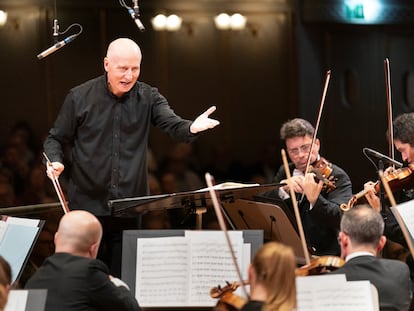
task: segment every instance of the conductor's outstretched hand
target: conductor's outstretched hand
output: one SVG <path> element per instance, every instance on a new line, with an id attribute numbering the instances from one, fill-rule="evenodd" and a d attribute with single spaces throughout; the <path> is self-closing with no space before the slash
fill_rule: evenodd
<path id="1" fill-rule="evenodd" d="M 213 128 L 221 123 L 217 120 L 209 118 L 209 115 L 213 113 L 216 109 L 216 108 L 217 107 L 213 106 L 207 110 L 195 119 L 191 126 L 190 127 L 190 132 L 194 134 Z"/>

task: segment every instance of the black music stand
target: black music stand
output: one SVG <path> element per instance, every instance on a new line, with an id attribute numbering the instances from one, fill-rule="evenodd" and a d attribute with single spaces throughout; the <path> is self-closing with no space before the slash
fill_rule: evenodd
<path id="1" fill-rule="evenodd" d="M 306 264 L 305 255 L 300 238 L 297 232 L 283 209 L 279 206 L 274 204 L 250 201 L 241 199 L 238 199 L 232 202 L 223 202 L 223 206 L 227 214 L 235 226 L 237 230 L 248 230 L 260 229 L 264 230 L 264 237 L 265 241 L 277 241 L 293 248 L 296 258 L 298 264 Z"/>
<path id="2" fill-rule="evenodd" d="M 194 191 L 159 195 L 120 199 L 108 201 L 108 205 L 111 209 L 113 216 L 124 217 L 132 217 L 148 211 L 161 210 L 177 208 L 184 208 L 189 209 L 191 213 L 197 214 L 197 229 L 202 229 L 202 214 L 206 212 L 206 208 L 212 206 L 212 200 L 207 188 Z M 214 186 L 221 202 L 232 202 L 239 198 L 246 199 L 252 199 L 256 195 L 268 191 L 277 189 L 279 184 L 258 185 L 258 184 L 251 185 L 245 184 L 225 183 Z"/>

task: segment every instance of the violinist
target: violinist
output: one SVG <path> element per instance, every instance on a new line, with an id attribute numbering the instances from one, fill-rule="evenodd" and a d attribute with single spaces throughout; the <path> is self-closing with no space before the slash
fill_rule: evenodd
<path id="1" fill-rule="evenodd" d="M 335 164 L 329 163 L 332 169 L 330 176 L 326 176 L 333 183 L 335 187 L 326 187 L 322 181 L 318 179 L 313 171 L 306 171 L 308 157 L 310 157 L 310 166 L 314 166 L 323 159 L 319 153 L 320 147 L 320 140 L 316 138 L 311 152 L 312 140 L 315 130 L 307 120 L 296 118 L 285 122 L 280 129 L 280 138 L 284 141 L 288 155 L 291 161 L 288 166 L 292 176 L 292 183 L 297 199 L 306 240 L 311 252 L 316 255 L 334 255 L 339 256 L 340 252 L 337 237 L 342 212 L 339 206 L 342 202 L 346 202 L 352 197 L 352 185 L 349 177 L 346 172 Z M 286 174 L 282 164 L 276 175 L 275 182 L 287 184 L 277 189 L 258 195 L 259 200 L 272 203 L 284 201 L 288 207 L 287 213 L 293 209 L 288 187 Z"/>
<path id="2" fill-rule="evenodd" d="M 248 271 L 250 287 L 250 299 L 240 311 L 271 311 L 290 311 L 296 308 L 295 268 L 296 268 L 294 253 L 291 247 L 275 242 L 267 242 L 258 251 L 249 267 Z"/>
<path id="3" fill-rule="evenodd" d="M 414 113 L 405 113 L 396 117 L 393 121 L 393 139 L 396 150 L 400 152 L 403 162 L 409 166 L 410 168 L 414 166 Z M 385 234 L 388 239 L 398 243 L 407 248 L 408 247 L 400 227 L 394 216 L 387 206 L 391 205 L 385 199 L 383 203 L 380 200 L 380 192 L 376 190 L 372 181 L 368 181 L 364 186 L 365 190 L 367 190 L 365 197 L 370 205 L 375 209 L 381 213 L 385 222 Z M 402 203 L 414 199 L 413 191 L 414 187 L 414 179 L 413 180 L 412 189 L 409 188 L 396 191 L 392 189 L 397 203 Z M 410 254 L 406 260 L 411 272 L 411 278 L 414 282 L 414 262 L 412 257 Z M 390 167 L 385 170 L 384 175 L 393 173 L 392 167 Z M 414 172 L 406 178 L 413 178 L 414 176 Z"/>
<path id="4" fill-rule="evenodd" d="M 338 239 L 341 249 L 341 255 L 346 261 L 344 265 L 331 273 L 338 274 L 345 274 L 348 281 L 368 280 L 375 286 L 378 291 L 380 310 L 398 310 L 400 311 L 409 310 L 411 299 L 411 285 L 409 268 L 406 264 L 398 260 L 386 259 L 377 257 L 385 244 L 387 239 L 383 234 L 384 230 L 384 222 L 380 214 L 367 205 L 357 205 L 350 210 L 344 213 L 341 221 Z"/>

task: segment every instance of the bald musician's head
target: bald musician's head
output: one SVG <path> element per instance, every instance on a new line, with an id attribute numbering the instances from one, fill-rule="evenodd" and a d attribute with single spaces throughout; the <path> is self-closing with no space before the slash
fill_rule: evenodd
<path id="1" fill-rule="evenodd" d="M 381 214 L 366 204 L 355 205 L 351 210 L 344 213 L 342 217 L 340 225 L 339 240 L 342 256 L 344 258 L 352 253 L 359 251 L 367 251 L 376 256 L 386 243 L 386 238 L 383 234 L 384 230 L 384 222 Z"/>
<path id="2" fill-rule="evenodd" d="M 120 38 L 111 42 L 108 48 L 106 57 L 104 59 L 104 68 L 107 73 L 108 85 L 109 90 L 116 96 L 119 97 L 130 91 L 138 79 L 140 72 L 140 67 L 142 56 L 140 48 L 133 40 L 126 38 Z"/>
<path id="3" fill-rule="evenodd" d="M 55 252 L 64 252 L 79 256 L 91 258 L 96 258 L 102 235 L 102 226 L 96 217 L 92 214 L 86 211 L 78 210 L 74 210 L 66 214 L 61 218 L 58 229 L 55 235 Z"/>

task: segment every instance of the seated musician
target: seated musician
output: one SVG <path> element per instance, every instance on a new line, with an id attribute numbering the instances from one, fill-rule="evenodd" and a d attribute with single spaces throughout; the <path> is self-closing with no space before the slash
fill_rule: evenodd
<path id="1" fill-rule="evenodd" d="M 108 267 L 101 261 L 96 259 L 97 254 L 102 236 L 102 227 L 98 219 L 88 211 L 78 210 L 66 213 L 61 219 L 55 237 L 55 254 L 47 258 L 42 265 L 26 283 L 25 288 L 30 289 L 47 289 L 46 311 L 77 310 L 113 310 L 136 311 L 141 310 L 136 299 L 124 282 L 110 275 Z"/>
<path id="2" fill-rule="evenodd" d="M 295 270 L 296 266 L 293 251 L 290 247 L 276 242 L 267 242 L 258 251 L 249 267 L 250 299 L 240 311 L 253 311 L 268 310 L 289 311 L 293 310 L 296 306 Z"/>
<path id="3" fill-rule="evenodd" d="M 379 258 L 377 256 L 382 249 L 386 242 L 386 238 L 383 234 L 384 230 L 384 222 L 380 214 L 367 205 L 357 205 L 350 210 L 344 213 L 341 222 L 338 240 L 341 247 L 341 255 L 346 261 L 345 265 L 330 273 L 339 274 L 345 274 L 348 281 L 368 280 L 378 289 L 379 302 L 380 310 L 396 310 L 400 311 L 409 310 L 411 299 L 411 285 L 409 269 L 407 265 L 403 262 L 398 260 Z"/>
<path id="4" fill-rule="evenodd" d="M 411 168 L 414 166 L 414 113 L 405 113 L 396 117 L 393 121 L 393 139 L 396 150 L 400 152 L 404 164 Z M 367 192 L 365 197 L 372 207 L 381 213 L 385 222 L 385 229 L 384 233 L 388 239 L 398 243 L 407 248 L 408 246 L 400 227 L 395 217 L 388 207 L 391 206 L 387 199 L 383 202 L 381 202 L 379 197 L 380 193 L 375 190 L 375 182 L 369 181 L 363 186 Z M 414 199 L 414 193 L 412 188 L 414 188 L 414 174 L 412 173 L 406 177 L 408 180 L 408 185 L 412 180 L 412 186 L 405 189 L 391 189 L 396 200 L 397 204 L 405 202 Z M 412 257 L 410 254 L 406 260 L 411 272 L 411 278 L 414 285 L 414 262 Z M 390 176 L 386 174 L 395 174 L 391 166 L 385 170 L 384 175 Z"/>
<path id="5" fill-rule="evenodd" d="M 308 161 L 310 155 L 310 164 L 314 165 L 323 158 L 319 155 L 320 143 L 319 139 L 315 139 L 314 146 L 311 153 L 311 145 L 315 130 L 313 126 L 307 121 L 303 119 L 297 118 L 283 124 L 280 131 L 280 136 L 286 146 L 287 153 L 291 161 L 289 165 L 290 172 L 292 176 L 292 183 L 294 190 L 297 195 L 299 208 L 304 231 L 308 246 L 313 254 L 318 255 L 335 255 L 339 256 L 340 250 L 337 241 L 337 235 L 339 231 L 339 225 L 342 214 L 340 204 L 344 202 L 348 202 L 352 195 L 352 185 L 349 177 L 345 171 L 336 165 L 329 163 L 333 171 L 328 178 L 331 180 L 335 187 L 327 187 L 321 180 L 316 180 L 314 172 L 305 172 Z M 287 177 L 283 166 L 281 166 L 275 178 L 275 182 L 282 183 L 286 183 L 286 185 L 278 189 L 267 192 L 258 196 L 258 200 L 274 203 L 274 200 L 284 200 L 289 208 L 291 216 L 293 212 L 292 201 L 290 197 L 289 188 L 287 184 Z"/>

